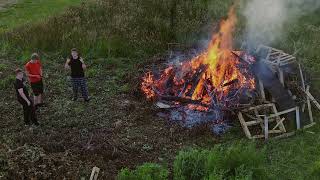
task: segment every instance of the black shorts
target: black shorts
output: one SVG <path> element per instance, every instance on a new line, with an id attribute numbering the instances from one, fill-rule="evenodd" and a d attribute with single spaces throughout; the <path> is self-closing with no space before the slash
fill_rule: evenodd
<path id="1" fill-rule="evenodd" d="M 31 87 L 35 96 L 39 96 L 37 95 L 43 94 L 43 83 L 41 79 L 40 81 L 33 83 L 31 83 Z"/>

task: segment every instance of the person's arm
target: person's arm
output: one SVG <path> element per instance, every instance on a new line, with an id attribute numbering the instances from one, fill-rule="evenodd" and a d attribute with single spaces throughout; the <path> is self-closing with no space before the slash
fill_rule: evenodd
<path id="1" fill-rule="evenodd" d="M 27 102 L 28 106 L 32 105 L 31 104 L 31 103 L 24 93 L 23 88 L 19 88 L 18 91 L 21 97 Z"/>
<path id="2" fill-rule="evenodd" d="M 69 57 L 66 61 L 65 66 L 64 65 L 65 69 L 70 69 L 69 62 L 70 64 L 70 60 Z"/>
<path id="3" fill-rule="evenodd" d="M 84 71 L 87 67 L 85 63 L 84 62 L 83 58 L 80 58 L 81 63 L 82 61 L 82 67 Z"/>

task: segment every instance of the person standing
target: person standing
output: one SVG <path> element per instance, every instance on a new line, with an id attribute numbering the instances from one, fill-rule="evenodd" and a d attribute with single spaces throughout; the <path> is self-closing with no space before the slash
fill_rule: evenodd
<path id="1" fill-rule="evenodd" d="M 71 56 L 66 60 L 65 67 L 67 69 L 71 69 L 71 78 L 73 89 L 73 100 L 76 101 L 78 97 L 78 91 L 80 88 L 82 95 L 83 99 L 84 97 L 85 102 L 88 102 L 90 100 L 88 91 L 87 84 L 84 71 L 85 71 L 87 67 L 86 66 L 82 57 L 81 58 L 77 49 L 73 48 L 71 51 Z"/>
<path id="2" fill-rule="evenodd" d="M 37 120 L 35 111 L 32 100 L 31 99 L 29 96 L 28 90 L 27 89 L 25 85 L 24 86 L 23 77 L 24 75 L 21 69 L 16 69 L 15 71 L 16 75 L 16 79 L 14 83 L 14 87 L 16 91 L 17 97 L 18 102 L 23 106 L 23 109 L 24 121 L 26 125 L 31 125 L 32 123 L 35 125 L 39 125 L 38 121 Z"/>
<path id="3" fill-rule="evenodd" d="M 41 64 L 39 55 L 37 53 L 33 53 L 31 57 L 31 59 L 25 66 L 26 73 L 30 83 L 32 90 L 34 94 L 34 101 L 35 107 L 37 107 L 43 105 L 43 99 L 42 101 L 43 91 L 43 83 L 42 79 L 43 75 L 42 66 Z"/>

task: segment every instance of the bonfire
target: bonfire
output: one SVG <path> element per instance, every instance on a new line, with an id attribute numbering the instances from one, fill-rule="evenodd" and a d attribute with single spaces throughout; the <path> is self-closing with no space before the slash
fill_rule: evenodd
<path id="1" fill-rule="evenodd" d="M 141 88 L 147 99 L 154 101 L 159 108 L 164 109 L 159 115 L 191 128 L 200 124 L 207 124 L 211 125 L 213 132 L 219 134 L 223 132 L 229 127 L 229 123 L 233 118 L 236 113 L 246 134 L 249 138 L 256 137 L 267 137 L 269 132 L 265 127 L 265 122 L 262 116 L 268 117 L 266 114 L 278 113 L 277 108 L 284 111 L 287 107 L 291 110 L 285 113 L 296 111 L 296 115 L 300 110 L 295 109 L 297 105 L 294 100 L 291 92 L 285 88 L 284 78 L 285 67 L 289 67 L 292 69 L 295 62 L 295 57 L 270 47 L 264 46 L 259 46 L 254 53 L 244 50 L 235 50 L 233 46 L 233 34 L 237 21 L 235 9 L 235 4 L 229 10 L 227 19 L 221 21 L 219 31 L 213 34 L 211 39 L 206 49 L 189 59 L 182 59 L 177 62 L 169 63 L 165 69 L 158 71 L 150 71 L 146 73 L 142 79 Z M 245 111 L 247 116 L 256 121 L 248 123 L 252 125 L 260 124 L 264 135 L 252 136 L 248 129 L 248 124 L 244 119 L 242 113 Z M 265 121 L 276 122 L 275 127 L 271 132 L 278 133 L 286 133 L 283 123 L 284 119 L 279 114 Z M 265 89 L 267 89 L 271 97 L 266 97 Z M 306 91 L 306 85 L 302 83 L 302 90 Z M 248 108 L 254 111 L 250 114 Z M 297 122 L 301 120 L 297 115 Z M 259 110 L 263 110 L 262 115 L 260 114 Z M 280 128 L 279 132 L 274 129 Z M 295 90 L 301 87 L 294 87 Z M 303 74 L 300 79 L 304 79 Z M 279 71 L 274 74 L 273 71 Z M 300 97 L 306 100 L 306 97 Z M 287 117 L 288 120 L 293 117 Z M 297 124 L 298 129 L 301 126 Z"/>

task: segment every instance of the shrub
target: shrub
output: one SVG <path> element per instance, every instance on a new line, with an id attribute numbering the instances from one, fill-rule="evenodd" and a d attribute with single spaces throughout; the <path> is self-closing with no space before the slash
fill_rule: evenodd
<path id="1" fill-rule="evenodd" d="M 226 148 L 219 146 L 215 147 L 208 155 L 207 167 L 206 167 L 209 174 L 213 174 L 217 172 L 224 172 L 224 178 L 229 179 L 263 179 L 266 177 L 266 173 L 264 167 L 266 160 L 264 154 L 264 150 L 260 151 L 257 150 L 254 143 L 247 143 L 239 142 L 241 143 L 236 143 Z"/>
<path id="2" fill-rule="evenodd" d="M 137 169 L 132 171 L 126 168 L 126 169 L 121 170 L 121 171 L 118 175 L 117 179 L 120 180 L 167 180 L 168 178 L 168 170 L 161 166 L 161 165 L 150 163 L 145 163 L 144 165 L 137 167 Z"/>
<path id="3" fill-rule="evenodd" d="M 260 151 L 256 149 L 254 143 L 244 143 L 240 142 L 232 145 L 229 147 L 218 146 L 213 149 L 209 151 L 199 150 L 193 150 L 180 152 L 176 159 L 174 163 L 174 179 L 178 180 L 193 179 L 219 180 L 220 179 L 241 179 L 245 180 L 256 179 L 268 179 L 264 166 L 266 161 L 264 154 L 264 150 Z"/>
<path id="4" fill-rule="evenodd" d="M 186 151 L 181 151 L 176 158 L 174 162 L 174 179 L 177 180 L 197 180 L 202 179 L 205 177 L 206 173 L 205 165 L 207 160 L 208 151 L 205 151 L 193 149 L 194 150 Z"/>

